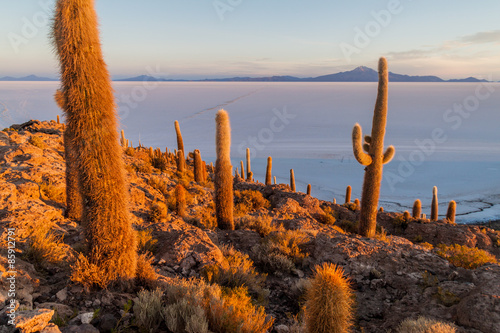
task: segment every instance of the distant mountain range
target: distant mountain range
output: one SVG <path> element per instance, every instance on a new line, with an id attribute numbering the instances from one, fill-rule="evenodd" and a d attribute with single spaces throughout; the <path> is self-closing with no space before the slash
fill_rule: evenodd
<path id="1" fill-rule="evenodd" d="M 276 76 L 252 78 L 253 77 L 238 77 L 215 79 L 187 80 L 179 79 L 174 80 L 170 79 L 156 78 L 151 76 L 145 75 L 130 78 L 115 80 L 113 81 L 147 81 L 170 82 L 184 82 L 188 81 L 205 82 L 378 82 L 378 72 L 365 66 L 360 66 L 350 71 L 342 72 L 315 77 L 302 78 L 291 76 Z M 436 76 L 413 76 L 393 73 L 389 71 L 389 81 L 392 82 L 488 82 L 487 80 L 470 77 L 463 79 L 458 79 L 444 80 Z M 56 81 L 58 80 L 31 75 L 26 77 L 20 78 L 6 77 L 0 78 L 0 81 Z"/>

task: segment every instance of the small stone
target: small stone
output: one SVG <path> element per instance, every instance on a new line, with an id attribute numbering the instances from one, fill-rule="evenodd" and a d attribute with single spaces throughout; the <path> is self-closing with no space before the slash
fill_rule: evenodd
<path id="1" fill-rule="evenodd" d="M 67 298 L 67 288 L 65 288 L 56 293 L 56 297 L 59 302 L 64 302 Z"/>
<path id="2" fill-rule="evenodd" d="M 64 333 L 99 333 L 99 330 L 93 326 L 89 324 L 82 324 L 84 325 L 76 326 L 77 325 L 67 327 L 65 328 Z"/>
<path id="3" fill-rule="evenodd" d="M 298 269 L 293 269 L 292 272 L 300 278 L 303 278 L 304 276 L 304 272 Z"/>
<path id="4" fill-rule="evenodd" d="M 288 326 L 281 324 L 283 325 L 278 325 L 275 329 L 277 333 L 286 333 L 290 331 Z"/>
<path id="5" fill-rule="evenodd" d="M 45 328 L 40 331 L 40 333 L 61 333 L 61 332 L 58 326 L 52 323 L 49 323 Z"/>
<path id="6" fill-rule="evenodd" d="M 88 313 L 83 313 L 79 315 L 80 319 L 80 320 L 82 323 L 83 324 L 88 324 L 92 321 L 94 314 L 93 312 L 86 312 Z"/>
<path id="7" fill-rule="evenodd" d="M 101 301 L 99 299 L 95 299 L 92 304 L 94 308 L 95 307 L 99 307 L 101 305 Z"/>

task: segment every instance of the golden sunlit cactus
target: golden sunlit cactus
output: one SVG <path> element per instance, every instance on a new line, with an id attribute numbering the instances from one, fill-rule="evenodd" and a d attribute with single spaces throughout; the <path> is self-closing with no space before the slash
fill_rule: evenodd
<path id="1" fill-rule="evenodd" d="M 181 133 L 179 124 L 177 120 L 175 120 L 174 124 L 177 138 L 177 142 L 178 150 L 180 150 L 184 151 L 184 145 L 182 135 Z"/>
<path id="2" fill-rule="evenodd" d="M 241 178 L 244 180 L 245 180 L 245 176 L 244 163 L 243 161 L 240 161 L 241 174 Z"/>
<path id="3" fill-rule="evenodd" d="M 265 184 L 267 185 L 271 185 L 272 181 L 272 157 L 269 156 L 267 160 L 266 176 L 265 180 Z"/>
<path id="4" fill-rule="evenodd" d="M 98 21 L 94 6 L 94 0 L 57 0 L 52 36 L 60 64 L 61 82 L 67 128 L 71 134 L 79 176 L 81 196 L 84 203 L 82 216 L 88 250 L 87 262 L 98 269 L 101 281 L 126 283 L 135 276 L 137 259 L 135 233 L 131 224 L 128 208 L 127 187 L 125 181 L 125 172 L 122 159 L 122 150 L 119 144 L 115 111 L 114 97 L 110 77 L 103 59 L 99 38 Z"/>
<path id="5" fill-rule="evenodd" d="M 250 150 L 248 147 L 246 150 L 246 161 L 247 181 L 252 181 L 253 173 L 251 173 L 251 161 Z"/>
<path id="6" fill-rule="evenodd" d="M 421 216 L 421 201 L 418 199 L 416 199 L 413 205 L 412 216 L 414 218 L 419 219 Z"/>
<path id="7" fill-rule="evenodd" d="M 60 124 L 60 117 L 58 114 L 56 118 L 56 123 L 59 124 Z"/>
<path id="8" fill-rule="evenodd" d="M 306 193 L 307 195 L 311 195 L 311 184 L 308 184 L 307 187 Z"/>
<path id="9" fill-rule="evenodd" d="M 437 221 L 438 219 L 438 198 L 437 194 L 438 190 L 436 186 L 434 186 L 433 189 L 433 195 L 431 207 L 431 215 L 430 220 L 433 221 Z"/>
<path id="10" fill-rule="evenodd" d="M 307 289 L 306 294 L 306 301 L 304 311 L 306 332 L 311 333 L 346 333 L 350 331 L 354 321 L 354 292 L 350 285 L 350 281 L 344 277 L 344 271 L 339 267 L 330 263 L 325 263 L 321 266 L 316 266 L 315 271 L 315 275 Z"/>
<path id="11" fill-rule="evenodd" d="M 296 190 L 295 182 L 294 171 L 293 169 L 290 169 L 290 185 L 291 191 L 295 192 Z"/>
<path id="12" fill-rule="evenodd" d="M 220 109 L 216 115 L 216 151 L 217 157 L 215 167 L 215 179 L 214 183 L 215 191 L 215 207 L 218 226 L 221 229 L 234 230 L 233 209 L 233 187 L 232 168 L 230 159 L 231 133 L 229 117 L 228 113 L 224 110 Z"/>
<path id="13" fill-rule="evenodd" d="M 360 208 L 360 202 L 358 198 L 357 197 L 354 201 L 355 210 L 359 210 Z"/>
<path id="14" fill-rule="evenodd" d="M 349 184 L 346 188 L 345 203 L 350 203 L 351 201 L 351 195 L 352 189 L 350 185 Z"/>
<path id="15" fill-rule="evenodd" d="M 451 223 L 455 223 L 456 207 L 456 202 L 453 200 L 452 199 L 449 203 L 447 212 L 446 217 L 447 221 Z"/>
<path id="16" fill-rule="evenodd" d="M 204 182 L 204 177 L 203 172 L 204 174 L 204 165 L 202 160 L 201 157 L 200 151 L 197 149 L 195 149 L 194 152 L 193 165 L 194 163 L 194 181 L 198 183 L 203 182 Z"/>
<path id="17" fill-rule="evenodd" d="M 183 217 L 185 216 L 186 212 L 186 191 L 183 185 L 179 184 L 178 184 L 175 189 L 176 203 L 176 212 L 178 216 Z"/>
<path id="18" fill-rule="evenodd" d="M 120 142 L 120 143 L 123 148 L 127 148 L 128 146 L 128 145 L 127 141 L 125 137 L 124 131 L 122 128 L 120 135 L 121 133 Z"/>
<path id="19" fill-rule="evenodd" d="M 72 219 L 80 220 L 82 216 L 82 211 L 83 207 L 82 203 L 82 199 L 79 186 L 79 177 L 77 163 L 76 151 L 73 143 L 71 139 L 72 138 L 71 134 L 68 130 L 68 127 L 65 127 L 63 134 L 64 149 L 66 165 L 66 170 L 65 174 L 66 180 L 66 206 L 65 217 Z M 54 97 L 59 107 L 64 111 L 65 109 L 64 97 L 61 90 L 57 90 Z"/>
<path id="20" fill-rule="evenodd" d="M 359 234 L 366 237 L 375 237 L 377 210 L 383 170 L 383 165 L 391 161 L 395 153 L 394 146 L 389 146 L 385 152 L 383 151 L 384 147 L 384 141 L 387 113 L 388 87 L 388 75 L 387 62 L 385 58 L 380 58 L 378 68 L 379 74 L 378 93 L 374 111 L 371 136 L 366 136 L 364 145 L 362 142 L 362 132 L 360 124 L 355 124 L 352 134 L 353 148 L 354 155 L 359 164 L 366 165 L 361 200 L 361 209 L 359 229 Z"/>
<path id="21" fill-rule="evenodd" d="M 177 167 L 177 173 L 180 177 L 181 176 L 185 173 L 186 167 L 186 161 L 185 159 L 183 150 L 178 150 L 177 153 L 176 165 Z"/>

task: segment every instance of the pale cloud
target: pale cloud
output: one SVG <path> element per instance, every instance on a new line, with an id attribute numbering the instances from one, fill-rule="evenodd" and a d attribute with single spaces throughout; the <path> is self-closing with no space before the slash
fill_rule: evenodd
<path id="1" fill-rule="evenodd" d="M 500 30 L 492 30 L 494 31 L 489 31 L 479 32 L 471 35 L 467 35 L 460 38 L 460 41 L 466 43 L 480 44 L 485 43 L 491 43 L 500 44 Z"/>

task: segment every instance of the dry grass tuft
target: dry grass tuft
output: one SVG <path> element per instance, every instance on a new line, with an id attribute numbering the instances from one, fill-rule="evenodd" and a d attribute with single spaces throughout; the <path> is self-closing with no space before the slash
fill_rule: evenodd
<path id="1" fill-rule="evenodd" d="M 236 216 L 243 216 L 253 211 L 258 210 L 262 208 L 270 208 L 270 201 L 264 198 L 261 192 L 254 190 L 245 190 L 243 191 L 234 191 L 235 213 Z"/>
<path id="2" fill-rule="evenodd" d="M 43 266 L 48 263 L 58 265 L 64 263 L 68 257 L 67 248 L 63 242 L 63 236 L 58 236 L 51 230 L 52 226 L 51 224 L 37 223 L 33 228 L 27 239 L 27 247 L 24 252 L 24 255 L 29 261 L 38 266 Z"/>
<path id="3" fill-rule="evenodd" d="M 263 239 L 262 243 L 256 246 L 253 251 L 255 262 L 259 264 L 264 271 L 271 272 L 279 271 L 284 272 L 289 272 L 294 269 L 296 264 L 301 264 L 303 259 L 309 254 L 303 252 L 300 248 L 300 246 L 306 244 L 310 239 L 307 233 L 300 230 L 288 230 L 280 229 L 280 230 L 272 232 Z"/>
<path id="4" fill-rule="evenodd" d="M 53 201 L 63 205 L 66 203 L 66 192 L 64 187 L 62 186 L 55 186 L 51 181 L 47 181 L 39 184 L 40 188 L 40 190 L 44 198 L 45 199 Z"/>
<path id="5" fill-rule="evenodd" d="M 155 332 L 158 328 L 161 323 L 161 319 L 162 301 L 163 292 L 158 288 L 153 291 L 142 290 L 138 294 L 138 299 L 135 303 L 133 308 L 137 326 L 144 332 Z"/>
<path id="6" fill-rule="evenodd" d="M 151 209 L 148 216 L 150 221 L 154 223 L 155 223 L 166 220 L 168 216 L 168 211 L 167 207 L 163 202 L 157 201 L 158 202 L 153 202 L 151 205 Z"/>
<path id="7" fill-rule="evenodd" d="M 456 329 L 453 324 L 441 322 L 433 319 L 422 317 L 417 318 L 419 319 L 405 319 L 399 327 L 397 332 L 402 333 L 455 333 Z"/>
<path id="8" fill-rule="evenodd" d="M 155 285 L 158 276 L 152 265 L 154 258 L 150 253 L 143 253 L 138 255 L 137 261 L 136 274 L 136 280 L 140 285 L 144 286 L 148 286 L 150 287 Z"/>
<path id="9" fill-rule="evenodd" d="M 264 237 L 268 235 L 274 229 L 272 225 L 272 217 L 268 216 L 251 216 L 248 215 L 237 218 L 235 221 L 235 225 L 236 229 L 242 229 L 251 230 L 255 231 Z"/>
<path id="10" fill-rule="evenodd" d="M 147 230 L 141 230 L 137 231 L 136 235 L 138 251 L 140 253 L 150 252 L 153 253 L 155 252 L 157 243 L 158 242 L 155 238 L 154 240 L 151 230 L 145 229 Z"/>
<path id="11" fill-rule="evenodd" d="M 448 245 L 441 244 L 437 246 L 438 249 L 437 254 L 446 259 L 455 266 L 464 268 L 469 269 L 474 269 L 489 263 L 493 263 L 494 264 L 498 263 L 496 257 L 486 251 L 480 249 L 459 245 L 460 244 Z"/>
<path id="12" fill-rule="evenodd" d="M 28 142 L 34 146 L 40 148 L 40 149 L 44 149 L 45 148 L 45 144 L 42 139 L 42 138 L 38 136 L 33 135 L 29 138 Z"/>

